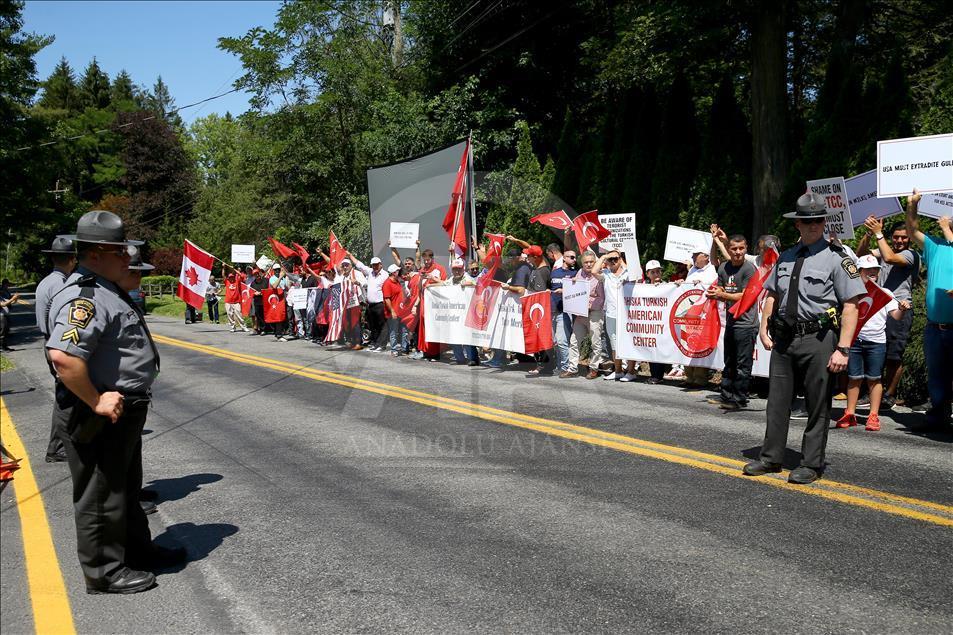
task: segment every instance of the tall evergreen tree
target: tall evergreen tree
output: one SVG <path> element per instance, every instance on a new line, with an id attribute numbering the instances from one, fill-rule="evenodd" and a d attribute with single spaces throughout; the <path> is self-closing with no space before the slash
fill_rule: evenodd
<path id="1" fill-rule="evenodd" d="M 126 104 L 126 108 L 135 106 L 135 87 L 131 77 L 126 70 L 122 69 L 115 77 L 110 88 L 110 101 L 114 107 L 119 108 Z"/>
<path id="2" fill-rule="evenodd" d="M 556 151 L 557 157 L 557 167 L 552 186 L 553 193 L 571 206 L 575 206 L 579 190 L 579 173 L 578 164 L 580 152 L 580 146 L 578 132 L 576 128 L 576 116 L 568 106 L 565 112 L 563 124 Z"/>
<path id="3" fill-rule="evenodd" d="M 108 107 L 110 102 L 110 81 L 108 76 L 99 66 L 95 56 L 87 67 L 79 83 L 79 91 L 80 103 L 85 107 L 102 109 Z"/>
<path id="4" fill-rule="evenodd" d="M 53 110 L 64 110 L 68 112 L 73 112 L 81 108 L 79 94 L 74 73 L 66 58 L 62 57 L 50 75 L 42 84 L 43 92 L 37 104 L 41 107 Z"/>

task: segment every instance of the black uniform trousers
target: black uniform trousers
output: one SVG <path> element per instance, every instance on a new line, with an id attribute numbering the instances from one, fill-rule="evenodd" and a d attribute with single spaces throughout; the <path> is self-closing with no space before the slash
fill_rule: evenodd
<path id="1" fill-rule="evenodd" d="M 742 406 L 748 403 L 748 393 L 753 363 L 753 352 L 758 331 L 758 327 L 739 327 L 729 323 L 724 334 L 724 366 L 721 383 L 721 398 L 726 401 L 734 402 Z"/>
<path id="2" fill-rule="evenodd" d="M 142 432 L 147 414 L 147 403 L 134 404 L 126 400 L 122 417 L 114 424 L 96 415 L 83 403 L 74 406 L 69 426 L 71 433 L 65 444 L 73 485 L 73 498 L 79 560 L 85 576 L 90 582 L 110 582 L 131 557 L 144 556 L 151 548 L 151 537 L 147 519 L 139 503 L 139 495 L 142 485 Z M 84 432 L 101 428 L 90 440 L 79 441 Z"/>
<path id="3" fill-rule="evenodd" d="M 776 339 L 770 362 L 770 390 L 767 407 L 767 426 L 760 457 L 763 463 L 782 464 L 787 440 L 792 401 L 799 386 L 803 386 L 808 421 L 803 436 L 801 465 L 817 470 L 823 469 L 825 462 L 825 451 L 829 426 L 831 399 L 830 391 L 833 376 L 827 369 L 830 357 L 836 347 L 838 334 L 829 328 L 816 333 L 794 336 L 790 343 L 780 341 Z"/>

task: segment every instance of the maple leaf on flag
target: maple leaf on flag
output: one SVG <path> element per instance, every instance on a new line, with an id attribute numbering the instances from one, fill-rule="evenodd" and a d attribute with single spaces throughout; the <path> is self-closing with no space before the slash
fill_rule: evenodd
<path id="1" fill-rule="evenodd" d="M 198 282 L 198 273 L 194 267 L 190 267 L 190 268 L 186 270 L 185 274 L 187 278 L 188 282 L 190 286 L 195 286 Z"/>

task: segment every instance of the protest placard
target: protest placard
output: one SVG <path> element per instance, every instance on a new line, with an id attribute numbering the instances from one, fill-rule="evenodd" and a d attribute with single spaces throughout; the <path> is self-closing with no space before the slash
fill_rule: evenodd
<path id="1" fill-rule="evenodd" d="M 309 288 L 293 288 L 288 291 L 290 304 L 297 309 L 302 309 L 307 306 L 308 300 Z"/>
<path id="2" fill-rule="evenodd" d="M 585 280 L 578 280 L 571 278 L 564 278 L 562 287 L 563 305 L 563 312 L 571 315 L 588 316 L 589 312 L 589 283 Z"/>
<path id="3" fill-rule="evenodd" d="M 234 263 L 255 263 L 255 245 L 233 244 L 231 246 L 231 261 Z"/>
<path id="4" fill-rule="evenodd" d="M 417 248 L 417 242 L 419 234 L 419 223 L 390 222 L 390 246 L 397 249 L 402 249 L 406 248 L 413 249 Z"/>
<path id="5" fill-rule="evenodd" d="M 845 188 L 852 220 L 852 225 L 856 227 L 862 224 L 871 215 L 877 218 L 881 218 L 903 212 L 899 199 L 895 197 L 878 198 L 877 194 L 876 169 L 845 179 Z"/>
<path id="6" fill-rule="evenodd" d="M 626 213 L 622 214 L 600 214 L 599 219 L 603 226 L 610 230 L 612 234 L 598 244 L 603 253 L 612 250 L 617 250 L 624 253 L 627 266 L 631 275 L 639 278 L 643 276 L 636 235 L 636 217 L 634 213 Z"/>
<path id="7" fill-rule="evenodd" d="M 470 345 L 522 353 L 525 349 L 520 296 L 511 292 L 501 292 L 484 331 L 466 326 L 466 314 L 476 288 L 449 285 L 427 287 L 424 291 L 424 326 L 428 341 L 449 344 Z"/>
<path id="8" fill-rule="evenodd" d="M 693 253 L 699 251 L 709 254 L 712 244 L 712 237 L 710 233 L 676 226 L 669 225 L 663 258 L 668 261 L 681 263 L 691 261 Z"/>
<path id="9" fill-rule="evenodd" d="M 922 194 L 953 191 L 953 133 L 945 134 L 877 141 L 877 197 L 905 196 L 911 194 L 916 187 Z"/>
<path id="10" fill-rule="evenodd" d="M 263 255 L 258 258 L 255 264 L 262 270 L 267 270 L 275 263 L 265 255 Z"/>
<path id="11" fill-rule="evenodd" d="M 943 216 L 953 216 L 953 193 L 924 194 L 918 205 L 918 213 L 922 215 L 938 219 Z"/>
<path id="12" fill-rule="evenodd" d="M 854 234 L 847 194 L 843 177 L 834 177 L 807 181 L 808 189 L 824 198 L 827 213 L 826 218 L 826 228 L 825 235 L 833 232 L 839 239 L 852 239 Z"/>
<path id="13" fill-rule="evenodd" d="M 708 307 L 704 289 L 668 284 L 655 285 L 627 282 L 622 285 L 620 293 L 620 314 L 617 325 L 618 358 L 664 363 L 676 363 L 692 366 L 721 369 L 723 364 L 724 303 L 717 303 L 717 313 L 709 315 L 702 310 Z M 719 327 L 717 331 L 708 331 L 707 326 Z"/>

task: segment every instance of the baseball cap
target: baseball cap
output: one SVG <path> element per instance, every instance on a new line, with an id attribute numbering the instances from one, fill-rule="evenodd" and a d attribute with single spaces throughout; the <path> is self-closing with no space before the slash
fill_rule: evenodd
<path id="1" fill-rule="evenodd" d="M 658 260 L 649 260 L 645 266 L 645 270 L 659 269 L 663 267 Z"/>
<path id="2" fill-rule="evenodd" d="M 340 264 L 343 265 L 345 264 L 352 265 L 352 263 L 350 259 L 345 258 L 345 259 L 342 260 Z"/>
<path id="3" fill-rule="evenodd" d="M 274 263 L 276 264 L 273 264 L 272 269 L 280 269 L 281 267 L 282 266 L 278 263 Z"/>
<path id="4" fill-rule="evenodd" d="M 453 268 L 461 268 L 465 267 L 465 263 L 462 259 L 458 258 L 457 258 L 452 261 L 451 266 Z"/>
<path id="5" fill-rule="evenodd" d="M 370 263 L 371 265 L 375 264 L 379 264 L 383 262 L 381 260 L 380 258 L 375 256 L 371 258 Z"/>
<path id="6" fill-rule="evenodd" d="M 877 260 L 873 255 L 869 254 L 862 256 L 857 259 L 856 266 L 861 269 L 874 268 L 881 268 L 881 266 Z"/>
<path id="7" fill-rule="evenodd" d="M 542 248 L 536 245 L 532 245 L 522 250 L 522 253 L 528 256 L 538 257 L 542 255 Z"/>
<path id="8" fill-rule="evenodd" d="M 387 271 L 388 273 L 392 273 L 396 272 L 400 270 L 399 266 L 395 264 L 392 264 L 387 267 Z"/>

